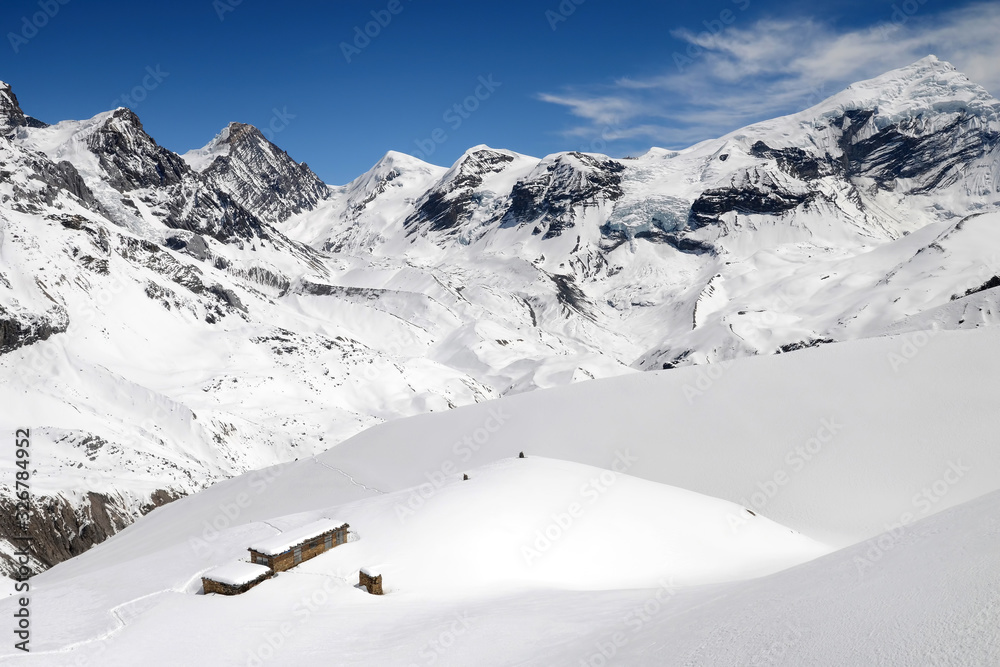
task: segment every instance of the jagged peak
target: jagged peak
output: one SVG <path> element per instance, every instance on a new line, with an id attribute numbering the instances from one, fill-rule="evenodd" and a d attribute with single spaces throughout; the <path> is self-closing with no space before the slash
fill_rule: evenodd
<path id="1" fill-rule="evenodd" d="M 0 127 L 21 127 L 27 124 L 26 118 L 10 85 L 6 82 L 0 81 Z"/>
<path id="2" fill-rule="evenodd" d="M 141 130 L 143 127 L 141 121 L 135 112 L 127 107 L 121 106 L 112 110 L 105 124 L 107 125 L 116 120 L 120 120 L 129 125 L 134 126 Z"/>
<path id="3" fill-rule="evenodd" d="M 224 130 L 225 136 L 222 140 L 230 144 L 237 144 L 249 140 L 264 141 L 262 142 L 270 143 L 257 127 L 251 124 L 236 122 L 230 122 Z"/>
<path id="4" fill-rule="evenodd" d="M 257 127 L 251 124 L 233 121 L 229 123 L 204 146 L 184 153 L 182 157 L 192 169 L 198 172 L 202 172 L 213 164 L 217 158 L 229 156 L 233 147 L 255 145 L 269 151 L 283 153 L 284 151 L 269 141 Z M 306 168 L 305 162 L 300 165 Z"/>
<path id="5" fill-rule="evenodd" d="M 487 156 L 496 156 L 501 155 L 515 158 L 526 157 L 513 151 L 505 149 L 494 148 L 485 144 L 479 144 L 467 149 L 459 159 L 454 163 L 457 165 L 462 162 Z"/>
<path id="6" fill-rule="evenodd" d="M 513 163 L 526 159 L 535 160 L 506 149 L 495 149 L 484 144 L 480 144 L 467 149 L 463 154 L 448 170 L 442 180 L 448 181 L 454 178 L 473 176 L 480 176 L 489 172 L 495 173 L 504 170 Z"/>

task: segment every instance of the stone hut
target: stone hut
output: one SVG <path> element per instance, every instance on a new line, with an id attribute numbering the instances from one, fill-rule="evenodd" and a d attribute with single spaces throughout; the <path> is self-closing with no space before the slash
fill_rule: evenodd
<path id="1" fill-rule="evenodd" d="M 252 562 L 269 568 L 276 573 L 289 569 L 346 542 L 349 524 L 338 520 L 322 519 L 301 527 L 293 529 L 254 544 L 249 547 Z"/>
<path id="2" fill-rule="evenodd" d="M 381 573 L 371 568 L 360 568 L 359 575 L 359 584 L 365 588 L 369 594 L 376 595 L 383 595 L 382 581 L 382 577 Z"/>
<path id="3" fill-rule="evenodd" d="M 216 568 L 205 574 L 202 578 L 204 593 L 216 593 L 224 595 L 237 595 L 245 592 L 272 576 L 272 570 L 264 565 L 244 562 L 235 562 Z"/>

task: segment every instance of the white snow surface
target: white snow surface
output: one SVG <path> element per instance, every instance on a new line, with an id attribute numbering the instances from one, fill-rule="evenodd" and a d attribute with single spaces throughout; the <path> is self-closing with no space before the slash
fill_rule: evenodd
<path id="1" fill-rule="evenodd" d="M 266 655 L 281 665 L 335 652 L 340 664 L 575 665 L 613 647 L 615 664 L 967 664 L 995 664 L 998 658 L 1000 461 L 989 416 L 1000 408 L 1000 330 L 988 329 L 888 337 L 769 357 L 584 383 L 385 424 L 314 457 L 235 478 L 156 510 L 113 538 L 32 579 L 33 665 L 133 665 L 152 655 L 165 664 L 250 664 Z M 346 518 L 360 536 L 234 598 L 198 595 L 202 573 L 245 553 L 246 545 L 332 515 Z M 387 594 L 377 600 L 354 587 L 360 567 L 378 562 Z M 0 614 L 11 615 L 14 599 L 0 600 Z"/>
<path id="2" fill-rule="evenodd" d="M 346 526 L 347 522 L 331 519 L 320 519 L 294 529 L 285 531 L 280 534 L 270 538 L 250 544 L 249 547 L 259 553 L 272 556 L 284 553 L 293 547 L 319 535 Z"/>
<path id="3" fill-rule="evenodd" d="M 201 172 L 208 168 L 217 157 L 228 155 L 231 149 L 231 145 L 228 141 L 231 129 L 227 126 L 208 143 L 204 147 L 191 150 L 181 155 L 185 162 L 196 172 Z"/>

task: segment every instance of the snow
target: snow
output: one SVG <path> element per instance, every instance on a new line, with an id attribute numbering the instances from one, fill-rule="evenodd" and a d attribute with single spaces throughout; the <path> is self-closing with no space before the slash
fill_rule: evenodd
<path id="1" fill-rule="evenodd" d="M 247 664 L 267 648 L 288 663 L 334 652 L 347 664 L 595 664 L 610 640 L 622 664 L 832 664 L 997 663 L 997 451 L 991 417 L 1000 407 L 1000 289 L 962 296 L 1000 274 L 997 152 L 985 150 L 923 195 L 917 178 L 886 185 L 831 176 L 806 184 L 750 150 L 756 141 L 821 154 L 844 110 L 879 106 L 859 137 L 897 121 L 916 134 L 960 121 L 985 133 L 1000 131 L 998 102 L 947 64 L 930 58 L 838 94 L 807 111 L 749 127 L 680 152 L 655 149 L 622 164 L 622 198 L 579 204 L 561 236 L 546 238 L 529 224 L 501 226 L 514 186 L 556 171 L 567 195 L 579 194 L 593 171 L 572 153 L 535 158 L 479 145 L 447 169 L 390 151 L 372 170 L 261 236 L 230 243 L 165 226 L 155 187 L 119 194 L 86 141 L 110 115 L 20 130 L 0 143 L 4 198 L 44 189 L 24 166 L 31 159 L 70 160 L 111 217 L 60 194 L 31 213 L 5 205 L 0 213 L 0 306 L 24 323 L 69 322 L 69 331 L 0 356 L 4 428 L 33 428 L 33 492 L 88 506 L 88 490 L 105 494 L 126 517 L 138 517 L 158 489 L 191 494 L 32 580 L 38 664 L 135 664 L 151 653 L 170 664 Z M 251 543 L 285 551 L 327 516 L 348 517 L 357 537 L 237 599 L 196 596 L 203 573 L 243 556 Z M 817 193 L 814 203 L 781 215 L 730 213 L 684 237 L 713 250 L 702 254 L 661 235 L 678 232 L 697 196 L 734 183 Z M 407 222 L 429 194 L 476 179 L 467 216 L 439 234 Z M 393 592 L 379 601 L 352 588 L 362 564 L 378 563 Z M 200 170 L 228 149 L 222 135 L 184 158 Z M 476 173 L 475 155 L 486 150 L 512 158 L 497 172 Z M 163 246 L 168 237 L 202 242 L 209 259 Z M 221 309 L 211 290 L 235 294 L 246 309 Z M 773 357 L 779 349 L 826 339 L 842 342 Z M 294 630 L 277 646 L 260 644 L 292 618 Z"/>
<path id="2" fill-rule="evenodd" d="M 381 577 L 381 572 L 376 568 L 366 567 L 362 567 L 359 571 L 366 576 L 373 578 Z"/>
<path id="3" fill-rule="evenodd" d="M 287 530 L 271 538 L 253 543 L 248 547 L 261 554 L 274 556 L 287 552 L 293 547 L 325 533 L 349 525 L 345 522 L 332 519 L 321 519 L 291 530 Z"/>
<path id="4" fill-rule="evenodd" d="M 203 147 L 198 149 L 193 149 L 181 155 L 187 164 L 196 172 L 201 172 L 208 168 L 217 157 L 228 155 L 231 149 L 231 145 L 228 141 L 231 127 L 227 126 L 207 144 Z"/>
<path id="5" fill-rule="evenodd" d="M 238 477 L 156 510 L 116 537 L 32 579 L 33 659 L 40 665 L 65 665 L 68 659 L 112 666 L 134 664 L 148 654 L 173 664 L 240 663 L 272 653 L 279 664 L 335 651 L 341 664 L 577 664 L 612 644 L 619 664 L 912 664 L 932 659 L 973 664 L 996 663 L 1000 483 L 993 472 L 1000 467 L 989 416 L 1000 408 L 1000 330 L 984 328 L 926 337 L 888 337 L 736 362 L 709 377 L 707 368 L 687 368 L 584 383 L 382 425 L 310 459 Z M 246 547 L 334 515 L 349 517 L 360 539 L 331 550 L 234 599 L 197 595 L 203 572 L 245 554 Z M 378 601 L 353 587 L 359 569 L 372 562 L 393 589 Z M 0 600 L 0 614 L 12 614 L 13 599 Z M 823 419 L 835 421 L 836 434 L 822 433 Z M 277 631 L 280 647 L 260 639 Z M 894 369 L 892 354 L 907 360 Z M 701 392 L 688 403 L 689 386 Z"/>
<path id="6" fill-rule="evenodd" d="M 211 570 L 203 575 L 203 577 L 224 584 L 235 586 L 240 586 L 250 583 L 271 572 L 270 568 L 262 565 L 245 562 L 234 562 Z"/>

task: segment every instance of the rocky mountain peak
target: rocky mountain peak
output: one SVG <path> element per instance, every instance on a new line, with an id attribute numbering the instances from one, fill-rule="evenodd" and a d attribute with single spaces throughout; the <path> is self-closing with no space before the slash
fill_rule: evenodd
<path id="1" fill-rule="evenodd" d="M 0 130 L 26 126 L 27 122 L 26 118 L 10 85 L 4 82 L 0 81 Z"/>
<path id="2" fill-rule="evenodd" d="M 225 192 L 246 209 L 256 211 L 263 220 L 272 223 L 280 223 L 292 215 L 314 208 L 318 202 L 329 197 L 329 188 L 303 163 L 296 162 L 284 151 L 269 141 L 258 128 L 250 124 L 231 122 L 205 147 L 191 151 L 184 155 L 184 160 L 214 186 Z"/>
<path id="3" fill-rule="evenodd" d="M 179 156 L 160 146 L 144 131 L 141 121 L 131 109 L 120 107 L 112 112 L 106 119 L 87 139 L 87 146 L 98 158 L 113 187 L 122 192 L 140 188 L 173 185 L 181 182 L 190 169 Z"/>
<path id="4" fill-rule="evenodd" d="M 224 130 L 225 135 L 224 142 L 230 145 L 233 145 L 249 141 L 254 141 L 265 142 L 267 141 L 259 129 L 252 125 L 238 122 L 231 122 Z"/>

